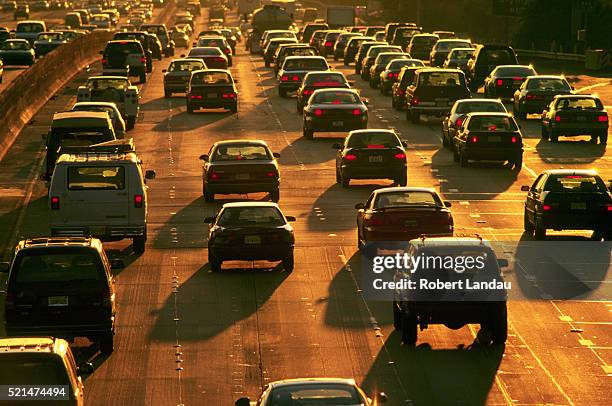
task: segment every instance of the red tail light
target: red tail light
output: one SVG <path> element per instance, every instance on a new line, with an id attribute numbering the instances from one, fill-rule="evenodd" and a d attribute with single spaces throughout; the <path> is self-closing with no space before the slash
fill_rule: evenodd
<path id="1" fill-rule="evenodd" d="M 271 172 L 267 172 L 266 175 L 267 177 L 271 177 L 272 178 L 277 176 L 277 172 L 273 171 L 269 171 Z"/>
<path id="2" fill-rule="evenodd" d="M 328 42 L 325 42 L 325 46 L 328 47 L 334 46 L 332 45 L 334 44 L 330 41 L 326 41 Z"/>
<path id="3" fill-rule="evenodd" d="M 555 117 L 555 121 L 558 122 L 562 121 L 561 120 L 561 116 L 557 115 Z"/>
<path id="4" fill-rule="evenodd" d="M 347 153 L 344 157 L 345 160 L 349 161 L 353 161 L 357 159 L 357 156 L 353 154 Z"/>
<path id="5" fill-rule="evenodd" d="M 299 81 L 299 76 L 295 75 L 292 77 L 292 81 Z"/>
<path id="6" fill-rule="evenodd" d="M 303 93 L 303 95 L 310 95 L 314 92 L 311 90 L 305 90 L 301 93 Z"/>
<path id="7" fill-rule="evenodd" d="M 315 109 L 314 113 L 315 115 L 316 116 L 321 117 L 324 113 L 322 109 Z"/>
<path id="8" fill-rule="evenodd" d="M 137 208 L 142 208 L 143 206 L 144 199 L 143 195 L 139 194 L 136 194 L 134 197 L 134 207 Z"/>
<path id="9" fill-rule="evenodd" d="M 405 153 L 401 152 L 399 152 L 394 155 L 394 158 L 403 160 L 407 158 L 406 157 Z"/>
<path id="10" fill-rule="evenodd" d="M 398 78 L 399 77 L 399 73 L 394 73 L 392 74 L 394 78 Z"/>
<path id="11" fill-rule="evenodd" d="M 455 122 L 455 126 L 458 128 L 462 125 L 463 121 L 463 119 L 462 118 L 458 118 Z"/>
<path id="12" fill-rule="evenodd" d="M 146 57 L 141 57 L 140 60 L 140 62 L 145 63 L 146 63 Z"/>
<path id="13" fill-rule="evenodd" d="M 513 80 L 516 81 L 521 81 L 524 79 L 521 77 L 513 77 Z"/>
<path id="14" fill-rule="evenodd" d="M 361 115 L 363 113 L 362 110 L 358 109 L 354 109 L 353 111 L 352 109 L 352 114 L 356 116 Z"/>
<path id="15" fill-rule="evenodd" d="M 202 99 L 202 96 L 200 95 L 191 95 L 190 98 L 193 99 Z"/>
<path id="16" fill-rule="evenodd" d="M 59 210 L 60 208 L 60 198 L 56 196 L 52 196 L 50 202 L 51 200 L 51 209 L 54 210 Z"/>
<path id="17" fill-rule="evenodd" d="M 225 58 L 220 57 L 216 57 L 213 59 L 217 62 L 225 62 Z"/>
<path id="18" fill-rule="evenodd" d="M 411 104 L 411 105 L 415 106 L 419 104 L 419 102 L 420 102 L 418 98 L 414 97 L 413 99 L 412 97 Z"/>
<path id="19" fill-rule="evenodd" d="M 385 221 L 383 217 L 379 215 L 373 214 L 369 219 L 365 219 L 364 223 L 365 223 L 366 226 L 381 226 L 385 224 Z"/>
<path id="20" fill-rule="evenodd" d="M 503 85 L 503 81 L 502 79 L 498 79 L 496 83 L 497 83 L 497 86 L 501 86 Z"/>
<path id="21" fill-rule="evenodd" d="M 602 122 L 608 122 L 608 116 L 606 115 L 600 115 L 597 117 L 597 121 L 601 123 Z"/>
<path id="22" fill-rule="evenodd" d="M 224 53 L 229 55 L 230 53 L 231 55 L 231 49 L 227 48 L 229 49 L 224 49 Z"/>
<path id="23" fill-rule="evenodd" d="M 212 180 L 218 180 L 220 177 L 219 173 L 215 172 L 210 172 L 209 178 Z"/>
<path id="24" fill-rule="evenodd" d="M 512 137 L 511 140 L 512 143 L 517 143 L 518 140 L 517 137 Z"/>
<path id="25" fill-rule="evenodd" d="M 282 75 L 284 76 L 281 76 L 280 80 L 284 82 L 289 80 L 289 77 L 286 75 Z"/>
<path id="26" fill-rule="evenodd" d="M 478 137 L 474 136 L 473 135 L 470 139 L 471 142 L 474 143 L 478 142 Z"/>
<path id="27" fill-rule="evenodd" d="M 536 99 L 536 95 L 532 94 L 527 94 L 526 97 L 527 100 L 532 100 Z"/>
<path id="28" fill-rule="evenodd" d="M 552 206 L 550 205 L 543 205 L 542 207 L 543 211 L 550 211 L 552 208 Z"/>
<path id="29" fill-rule="evenodd" d="M 394 76 L 394 74 L 392 73 L 388 73 L 387 76 L 389 78 L 393 78 Z"/>
<path id="30" fill-rule="evenodd" d="M 105 65 L 108 63 L 108 60 L 106 59 L 102 59 L 101 62 L 104 66 Z"/>
<path id="31" fill-rule="evenodd" d="M 399 90 L 398 93 L 398 95 L 403 96 L 404 96 L 406 92 L 403 90 Z"/>
<path id="32" fill-rule="evenodd" d="M 227 98 L 232 99 L 236 97 L 236 94 L 234 93 L 225 93 L 221 96 L 224 98 Z"/>
<path id="33" fill-rule="evenodd" d="M 372 145 L 367 145 L 367 148 L 370 149 L 378 149 L 385 148 L 385 146 L 380 144 L 376 144 Z"/>

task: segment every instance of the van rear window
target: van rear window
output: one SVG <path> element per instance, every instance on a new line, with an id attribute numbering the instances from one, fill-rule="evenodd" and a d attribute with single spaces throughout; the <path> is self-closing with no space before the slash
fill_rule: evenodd
<path id="1" fill-rule="evenodd" d="M 102 274 L 99 267 L 101 265 L 99 259 L 93 254 L 81 252 L 59 254 L 55 253 L 33 253 L 22 256 L 18 259 L 17 268 L 16 283 L 33 283 L 56 282 L 89 281 L 96 281 L 101 280 Z"/>
<path id="2" fill-rule="evenodd" d="M 68 190 L 123 190 L 125 187 L 125 170 L 123 166 L 91 166 L 87 167 L 68 167 Z"/>

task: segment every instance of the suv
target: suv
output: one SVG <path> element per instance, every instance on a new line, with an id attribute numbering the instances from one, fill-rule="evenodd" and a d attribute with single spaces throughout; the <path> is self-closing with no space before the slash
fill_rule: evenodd
<path id="1" fill-rule="evenodd" d="M 67 401 L 65 405 L 81 406 L 85 405 L 84 396 L 84 386 L 80 374 L 93 372 L 90 363 L 78 368 L 74 356 L 67 342 L 61 338 L 39 337 L 20 337 L 0 339 L 0 382 L 14 386 L 31 385 L 56 385 L 67 386 L 67 390 L 59 388 L 58 395 Z"/>
<path id="2" fill-rule="evenodd" d="M 162 45 L 164 56 L 167 57 L 174 56 L 175 50 L 175 44 L 170 37 L 167 29 L 165 24 L 144 24 L 140 26 L 140 30 L 149 32 L 149 33 L 157 35 Z"/>
<path id="3" fill-rule="evenodd" d="M 393 280 L 399 282 L 407 280 L 417 284 L 415 289 L 395 289 L 393 297 L 393 322 L 396 329 L 401 330 L 402 343 L 413 346 L 417 340 L 417 327 L 424 331 L 430 324 L 443 324 L 452 329 L 458 329 L 469 323 L 480 323 L 481 329 L 489 331 L 493 344 L 504 344 L 507 338 L 507 286 L 499 268 L 508 266 L 507 259 L 498 259 L 490 243 L 482 238 L 460 237 L 447 237 L 427 238 L 423 236 L 408 243 L 407 254 L 412 258 L 425 258 L 429 264 L 430 259 L 443 258 L 446 265 L 447 259 L 463 256 L 465 260 L 472 258 L 474 266 L 470 269 L 459 268 L 459 264 L 450 260 L 452 266 L 433 269 L 425 266 L 403 268 L 395 271 Z M 422 283 L 432 284 L 437 281 L 458 282 L 455 289 L 424 289 Z M 476 287 L 478 283 L 494 284 L 495 289 L 475 289 L 468 286 Z"/>
<path id="4" fill-rule="evenodd" d="M 141 162 L 134 150 L 134 146 L 131 140 L 121 140 L 85 147 L 70 147 L 61 149 L 51 181 L 49 191 L 49 223 L 52 236 L 94 236 L 110 241 L 132 238 L 134 252 L 141 255 L 144 251 L 147 238 L 147 192 L 146 179 L 155 179 L 155 172 L 150 170 L 143 173 Z"/>
<path id="5" fill-rule="evenodd" d="M 153 52 L 151 48 L 148 32 L 138 31 L 131 31 L 129 32 L 116 32 L 113 36 L 113 40 L 130 40 L 134 39 L 139 41 L 144 51 L 146 59 L 146 65 L 147 73 L 152 73 L 152 68 Z"/>
<path id="6" fill-rule="evenodd" d="M 512 47 L 505 45 L 494 45 L 487 44 L 483 45 L 478 45 L 473 56 L 467 63 L 466 74 L 469 81 L 470 90 L 475 91 L 484 83 L 484 79 L 499 65 L 519 65 L 517 55 Z"/>
<path id="7" fill-rule="evenodd" d="M 86 84 L 77 88 L 77 102 L 95 102 L 99 101 L 106 102 L 111 102 L 116 104 L 126 122 L 128 130 L 133 129 L 140 110 L 139 101 L 140 98 L 137 86 L 132 85 L 127 77 L 121 76 L 93 76 L 88 78 Z"/>
<path id="8" fill-rule="evenodd" d="M 43 336 L 48 335 L 72 340 L 76 337 L 86 337 L 93 341 L 99 342 L 101 353 L 106 354 L 113 352 L 116 308 L 115 279 L 111 272 L 111 264 L 104 251 L 100 240 L 91 237 L 69 238 L 53 238 L 44 237 L 23 240 L 18 243 L 11 263 L 3 263 L 0 271 L 8 272 L 5 303 L 5 328 L 8 336 Z M 118 268 L 122 265 L 120 260 L 114 260 L 113 267 Z"/>
<path id="9" fill-rule="evenodd" d="M 99 53 L 102 55 L 103 75 L 132 76 L 138 76 L 140 83 L 145 83 L 147 78 L 146 57 L 143 48 L 139 41 L 135 40 L 116 40 L 107 42 L 105 49 Z"/>
<path id="10" fill-rule="evenodd" d="M 456 100 L 470 98 L 471 94 L 467 86 L 464 73 L 458 70 L 450 69 L 431 68 L 416 70 L 413 82 L 407 89 L 405 98 L 406 104 L 406 118 L 410 120 L 415 124 L 420 123 L 420 114 L 426 114 L 443 115 L 448 113 Z"/>
<path id="11" fill-rule="evenodd" d="M 28 40 L 32 45 L 37 38 L 39 33 L 47 31 L 47 27 L 45 21 L 22 21 L 17 24 L 15 32 L 15 39 L 24 39 Z"/>

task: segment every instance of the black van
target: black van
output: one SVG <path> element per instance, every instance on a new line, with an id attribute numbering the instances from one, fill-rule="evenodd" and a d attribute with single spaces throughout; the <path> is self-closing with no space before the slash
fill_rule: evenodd
<path id="1" fill-rule="evenodd" d="M 500 65 L 518 65 L 517 55 L 512 47 L 506 45 L 484 44 L 477 47 L 472 58 L 468 61 L 466 73 L 469 83 L 470 90 L 475 91 L 484 83 L 484 79 L 492 72 L 494 68 Z"/>

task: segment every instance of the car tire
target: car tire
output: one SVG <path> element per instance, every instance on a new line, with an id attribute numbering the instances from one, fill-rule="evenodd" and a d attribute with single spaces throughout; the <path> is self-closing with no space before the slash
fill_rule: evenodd
<path id="1" fill-rule="evenodd" d="M 136 117 L 127 117 L 126 124 L 126 130 L 130 130 L 134 128 L 135 126 Z"/>
<path id="2" fill-rule="evenodd" d="M 303 106 L 298 102 L 296 102 L 296 112 L 302 114 L 303 112 Z"/>
<path id="3" fill-rule="evenodd" d="M 350 177 L 346 176 L 343 176 L 345 175 L 341 173 L 340 176 L 340 181 L 342 188 L 348 188 L 350 184 Z"/>
<path id="4" fill-rule="evenodd" d="M 294 269 L 294 253 L 292 250 L 291 253 L 286 258 L 282 260 L 282 264 L 285 271 L 288 272 L 292 272 Z"/>
<path id="5" fill-rule="evenodd" d="M 372 78 L 370 78 L 369 81 L 369 87 L 373 89 L 377 88 L 376 87 L 374 82 Z"/>
<path id="6" fill-rule="evenodd" d="M 278 93 L 281 98 L 285 98 L 287 97 L 287 93 L 286 89 L 283 89 L 279 87 L 278 92 Z"/>
<path id="7" fill-rule="evenodd" d="M 412 123 L 412 124 L 416 124 L 416 125 L 420 124 L 420 114 L 416 112 L 410 112 L 410 119 Z"/>
<path id="8" fill-rule="evenodd" d="M 188 102 L 186 106 L 187 112 L 188 114 L 192 114 L 194 113 L 194 109 L 192 105 L 189 103 Z"/>
<path id="9" fill-rule="evenodd" d="M 168 91 L 164 91 L 164 98 L 171 98 L 172 94 L 172 92 Z"/>
<path id="10" fill-rule="evenodd" d="M 101 353 L 105 355 L 111 354 L 114 350 L 114 332 L 110 331 L 99 337 L 99 348 Z"/>
<path id="11" fill-rule="evenodd" d="M 270 192 L 269 193 L 269 197 L 272 202 L 278 203 L 280 199 L 280 193 L 279 189 L 275 189 L 274 191 Z"/>
<path id="12" fill-rule="evenodd" d="M 238 104 L 236 103 L 234 103 L 229 109 L 231 113 L 236 114 L 238 111 Z"/>
<path id="13" fill-rule="evenodd" d="M 341 177 L 338 169 L 337 167 L 335 173 L 336 183 L 341 183 Z"/>
<path id="14" fill-rule="evenodd" d="M 514 114 L 518 119 L 525 120 L 527 117 L 527 113 L 521 110 L 520 105 L 514 105 L 513 110 Z"/>
<path id="15" fill-rule="evenodd" d="M 412 346 L 416 344 L 418 336 L 417 326 L 418 322 L 416 317 L 410 313 L 402 312 L 400 321 L 401 325 L 401 337 L 403 345 Z"/>
<path id="16" fill-rule="evenodd" d="M 541 139 L 546 140 L 548 140 L 548 133 L 547 128 L 543 125 L 541 125 Z"/>
<path id="17" fill-rule="evenodd" d="M 395 330 L 401 330 L 401 312 L 396 301 L 393 301 L 392 306 L 393 304 L 393 325 Z"/>
<path id="18" fill-rule="evenodd" d="M 265 62 L 264 60 L 264 65 L 267 69 L 268 68 L 270 67 L 270 64 L 267 60 Z"/>
<path id="19" fill-rule="evenodd" d="M 211 272 L 220 272 L 222 267 L 222 263 L 223 261 L 210 256 L 209 254 L 209 264 Z"/>
<path id="20" fill-rule="evenodd" d="M 492 312 L 488 325 L 490 331 L 492 343 L 496 345 L 504 344 L 507 340 L 508 333 L 507 310 L 506 302 L 502 302 L 497 305 L 493 307 L 498 311 Z"/>
<path id="21" fill-rule="evenodd" d="M 459 162 L 461 167 L 467 167 L 469 163 L 468 161 L 469 161 L 466 155 L 463 151 L 459 151 Z"/>
<path id="22" fill-rule="evenodd" d="M 139 75 L 139 81 L 141 84 L 146 83 L 147 80 L 146 73 L 142 73 L 140 74 Z"/>
<path id="23" fill-rule="evenodd" d="M 523 158 L 521 154 L 520 156 L 517 156 L 513 161 L 513 169 L 519 171 L 521 170 L 523 162 Z"/>
<path id="24" fill-rule="evenodd" d="M 607 145 L 607 141 L 608 137 L 607 130 L 602 130 L 598 137 L 600 146 L 601 145 Z"/>
<path id="25" fill-rule="evenodd" d="M 391 100 L 391 105 L 393 109 L 398 110 L 396 102 L 394 97 L 392 95 Z"/>
<path id="26" fill-rule="evenodd" d="M 208 191 L 204 185 L 204 189 L 203 193 L 205 202 L 214 202 L 215 200 L 215 194 Z"/>
<path id="27" fill-rule="evenodd" d="M 546 229 L 542 221 L 537 218 L 536 218 L 535 222 L 534 231 L 534 236 L 536 240 L 545 240 L 546 238 Z"/>
<path id="28" fill-rule="evenodd" d="M 559 139 L 559 135 L 558 134 L 555 130 L 551 128 L 549 132 L 549 140 L 552 142 L 557 143 Z"/>
<path id="29" fill-rule="evenodd" d="M 304 138 L 311 140 L 314 139 L 314 132 L 310 130 L 305 126 L 304 126 L 303 130 L 303 134 Z"/>
<path id="30" fill-rule="evenodd" d="M 407 174 L 404 174 L 395 180 L 395 181 L 399 186 L 403 187 L 407 186 Z"/>
<path id="31" fill-rule="evenodd" d="M 138 255 L 144 254 L 145 250 L 145 244 L 147 239 L 146 235 L 146 231 L 145 229 L 145 234 L 141 236 L 137 236 L 133 238 L 132 247 L 133 252 Z"/>
<path id="32" fill-rule="evenodd" d="M 527 234 L 532 235 L 534 231 L 534 226 L 529 220 L 527 213 L 527 212 L 525 209 L 524 216 L 524 230 Z"/>

